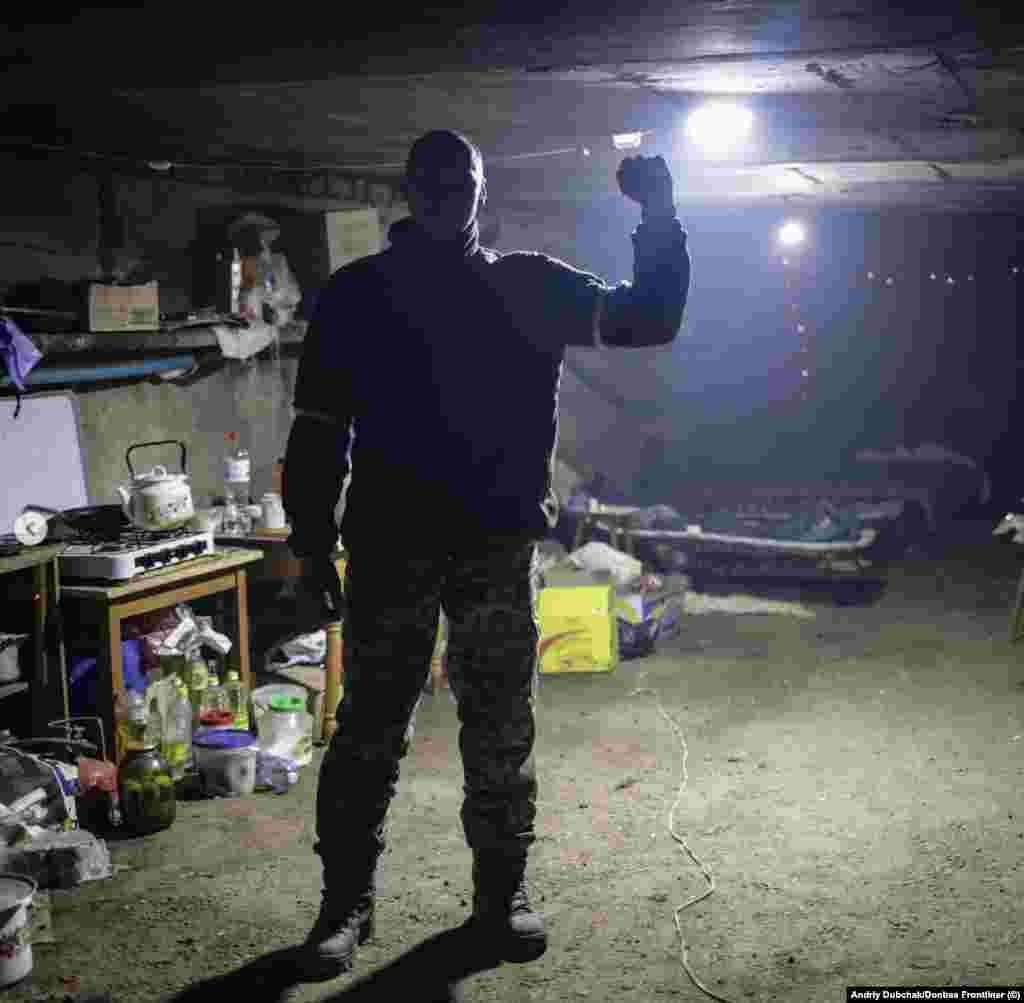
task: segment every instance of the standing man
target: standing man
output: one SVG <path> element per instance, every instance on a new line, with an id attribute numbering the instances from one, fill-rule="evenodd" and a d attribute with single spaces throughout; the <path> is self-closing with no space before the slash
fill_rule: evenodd
<path id="1" fill-rule="evenodd" d="M 622 193 L 642 206 L 642 221 L 634 235 L 635 281 L 614 286 L 538 252 L 500 254 L 479 245 L 477 216 L 487 197 L 482 158 L 476 147 L 458 133 L 434 130 L 416 141 L 407 160 L 406 181 L 411 217 L 390 227 L 391 248 L 348 264 L 334 274 L 318 301 L 299 367 L 284 474 L 284 503 L 293 528 L 289 542 L 314 590 L 340 604 L 341 587 L 330 555 L 339 538 L 334 512 L 351 469 L 340 533 L 346 549 L 344 656 L 346 683 L 335 736 L 322 761 L 317 798 L 317 836 L 324 883 L 321 911 L 302 951 L 307 977 L 328 979 L 351 969 L 354 948 L 372 934 L 377 861 L 384 847 L 385 818 L 410 741 L 413 715 L 429 670 L 441 606 L 449 619 L 448 673 L 458 705 L 465 799 L 460 817 L 473 858 L 473 925 L 498 960 L 525 962 L 541 957 L 547 947 L 543 920 L 528 904 L 525 881 L 527 850 L 535 838 L 534 697 L 537 640 L 535 542 L 554 527 L 558 508 L 550 483 L 557 436 L 557 394 L 566 346 L 642 347 L 669 344 L 680 328 L 691 273 L 685 234 L 675 215 L 671 175 L 663 158 L 629 157 L 616 174 Z"/>

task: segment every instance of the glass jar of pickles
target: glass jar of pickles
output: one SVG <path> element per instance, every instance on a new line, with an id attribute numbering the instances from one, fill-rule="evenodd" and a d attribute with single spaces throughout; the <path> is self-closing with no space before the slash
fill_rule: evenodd
<path id="1" fill-rule="evenodd" d="M 129 751 L 119 770 L 118 787 L 124 827 L 137 834 L 147 834 L 167 828 L 173 823 L 176 813 L 176 789 L 168 766 L 156 747 L 147 746 L 139 749 Z"/>

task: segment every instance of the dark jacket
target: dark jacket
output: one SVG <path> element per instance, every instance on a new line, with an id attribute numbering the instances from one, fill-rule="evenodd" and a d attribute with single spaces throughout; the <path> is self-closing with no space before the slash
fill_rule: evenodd
<path id="1" fill-rule="evenodd" d="M 436 538 L 440 535 L 545 535 L 558 518 L 551 482 L 558 420 L 557 398 L 564 351 L 567 346 L 647 347 L 670 343 L 680 328 L 691 268 L 683 228 L 673 218 L 640 224 L 633 236 L 635 259 L 634 281 L 609 288 L 601 279 L 540 253 L 499 253 L 479 247 L 474 238 L 456 247 L 439 246 L 409 219 L 392 225 L 390 249 L 348 264 L 335 273 L 320 297 L 305 342 L 294 394 L 296 417 L 288 444 L 284 474 L 284 504 L 292 526 L 290 547 L 297 556 L 326 555 L 338 540 L 335 509 L 351 469 L 340 533 L 347 548 L 389 537 Z"/>

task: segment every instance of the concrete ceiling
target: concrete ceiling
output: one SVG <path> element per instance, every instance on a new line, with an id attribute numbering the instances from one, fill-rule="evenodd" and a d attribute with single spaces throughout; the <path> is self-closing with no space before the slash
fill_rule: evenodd
<path id="1" fill-rule="evenodd" d="M 251 164 L 397 178 L 409 144 L 427 128 L 458 127 L 482 145 L 494 202 L 580 201 L 615 197 L 613 134 L 644 132 L 641 152 L 664 153 L 673 163 L 679 202 L 1016 211 L 1024 209 L 1024 15 L 1012 21 L 968 4 L 892 5 L 881 2 L 755 2 L 751 0 L 637 3 L 612 6 L 600 14 L 568 8 L 533 18 L 522 5 L 518 19 L 480 7 L 473 14 L 425 8 L 413 23 L 345 12 L 300 26 L 212 21 L 201 27 L 181 9 L 86 9 L 64 25 L 15 24 L 0 44 L 0 81 L 10 106 L 0 122 L 0 145 L 65 148 L 142 163 L 166 159 L 183 178 L 193 165 Z M 710 159 L 688 144 L 683 128 L 687 112 L 712 96 L 742 100 L 756 113 L 749 142 L 722 158 Z"/>

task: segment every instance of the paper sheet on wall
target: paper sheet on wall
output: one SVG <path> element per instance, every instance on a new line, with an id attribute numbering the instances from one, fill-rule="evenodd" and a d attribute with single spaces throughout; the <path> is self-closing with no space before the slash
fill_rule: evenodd
<path id="1" fill-rule="evenodd" d="M 23 398 L 20 416 L 13 418 L 17 402 L 13 397 L 0 399 L 0 534 L 12 533 L 16 517 L 26 505 L 37 505 L 60 511 L 90 504 L 87 494 L 76 401 L 71 393 L 29 395 Z"/>
<path id="2" fill-rule="evenodd" d="M 373 208 L 329 212 L 325 214 L 325 221 L 331 273 L 346 264 L 359 258 L 379 252 L 382 248 L 380 220 L 378 210 Z"/>

